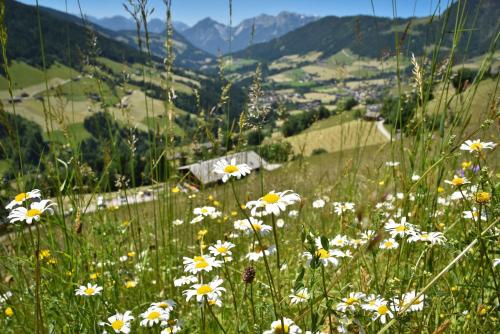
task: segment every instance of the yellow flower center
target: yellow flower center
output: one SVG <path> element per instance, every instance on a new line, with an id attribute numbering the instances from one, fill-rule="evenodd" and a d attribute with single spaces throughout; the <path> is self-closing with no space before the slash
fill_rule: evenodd
<path id="1" fill-rule="evenodd" d="M 317 256 L 321 259 L 326 259 L 330 257 L 330 255 L 328 251 L 324 249 L 320 249 L 316 251 L 316 256 Z"/>
<path id="2" fill-rule="evenodd" d="M 205 295 L 212 292 L 214 290 L 208 285 L 201 285 L 197 290 L 197 294 L 200 295 Z"/>
<path id="3" fill-rule="evenodd" d="M 388 307 L 386 305 L 382 305 L 378 307 L 377 310 L 380 315 L 384 315 L 388 313 L 389 311 Z"/>
<path id="4" fill-rule="evenodd" d="M 173 189 L 172 187 L 172 193 L 176 193 L 180 192 L 180 189 L 178 187 L 174 187 Z"/>
<path id="5" fill-rule="evenodd" d="M 32 218 L 36 216 L 39 216 L 43 213 L 40 210 L 36 209 L 31 209 L 27 211 L 27 216 Z"/>
<path id="6" fill-rule="evenodd" d="M 455 178 L 451 181 L 454 186 L 458 186 L 463 185 L 465 181 L 464 180 L 463 178 L 457 177 Z"/>
<path id="7" fill-rule="evenodd" d="M 389 241 L 386 241 L 384 244 L 384 246 L 388 248 L 392 246 L 393 246 L 393 242 Z"/>
<path id="8" fill-rule="evenodd" d="M 87 288 L 86 288 L 84 292 L 86 295 L 92 295 L 95 291 L 95 289 L 91 287 Z"/>
<path id="9" fill-rule="evenodd" d="M 226 253 L 228 249 L 226 247 L 222 246 L 220 247 L 218 247 L 217 250 L 219 253 Z"/>
<path id="10" fill-rule="evenodd" d="M 466 170 L 467 169 L 471 166 L 472 162 L 470 161 L 464 161 L 463 163 L 462 161 L 461 167 L 462 165 L 462 169 Z"/>
<path id="11" fill-rule="evenodd" d="M 400 225 L 398 226 L 394 229 L 398 232 L 405 232 L 406 230 L 406 229 L 405 225 Z"/>
<path id="12" fill-rule="evenodd" d="M 112 324 L 111 322 L 111 326 L 115 331 L 117 330 L 121 330 L 123 327 L 125 323 L 124 322 L 124 321 L 117 319 L 119 320 L 115 320 Z"/>
<path id="13" fill-rule="evenodd" d="M 252 225 L 255 230 L 255 231 L 260 232 L 262 228 L 263 227 L 259 224 L 252 223 Z"/>
<path id="14" fill-rule="evenodd" d="M 196 257 L 194 258 L 195 264 L 195 268 L 200 269 L 208 267 L 208 264 L 204 257 Z"/>
<path id="15" fill-rule="evenodd" d="M 218 300 L 208 300 L 208 304 L 211 305 L 215 305 L 217 301 Z"/>
<path id="16" fill-rule="evenodd" d="M 238 167 L 234 165 L 229 165 L 225 167 L 224 170 L 225 173 L 233 173 L 239 171 Z"/>
<path id="17" fill-rule="evenodd" d="M 280 196 L 274 193 L 270 193 L 261 198 L 263 199 L 262 200 L 268 204 L 273 204 L 278 202 L 280 198 Z"/>
<path id="18" fill-rule="evenodd" d="M 473 210 L 472 215 L 477 218 L 478 216 L 479 218 L 479 212 L 478 211 L 474 211 Z"/>
<path id="19" fill-rule="evenodd" d="M 21 193 L 15 196 L 15 201 L 18 202 L 23 202 L 26 198 L 27 200 L 27 194 L 25 193 Z"/>
<path id="20" fill-rule="evenodd" d="M 209 211 L 205 208 L 202 208 L 201 211 L 202 213 L 206 213 Z"/>
<path id="21" fill-rule="evenodd" d="M 358 300 L 358 299 L 351 297 L 349 297 L 345 303 L 348 305 L 351 305 L 359 301 Z"/>
<path id="22" fill-rule="evenodd" d="M 274 331 L 276 334 L 280 334 L 289 333 L 289 326 L 285 324 L 283 329 L 282 324 L 278 324 L 274 329 Z"/>
<path id="23" fill-rule="evenodd" d="M 484 148 L 483 147 L 482 143 L 478 142 L 477 142 L 470 144 L 470 148 L 475 151 L 480 151 Z"/>
<path id="24" fill-rule="evenodd" d="M 420 238 L 421 236 L 421 239 L 428 239 L 429 237 L 429 235 L 425 233 L 421 234 Z"/>
<path id="25" fill-rule="evenodd" d="M 161 314 L 157 311 L 152 311 L 154 312 L 150 312 L 147 316 L 147 319 L 150 320 L 154 320 L 159 318 Z"/>

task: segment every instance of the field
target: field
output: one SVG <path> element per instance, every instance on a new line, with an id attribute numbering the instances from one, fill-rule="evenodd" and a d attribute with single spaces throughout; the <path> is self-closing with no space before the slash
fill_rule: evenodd
<path id="1" fill-rule="evenodd" d="M 389 141 L 377 129 L 374 122 L 356 121 L 352 121 L 338 125 L 331 125 L 323 128 L 320 123 L 317 129 L 312 128 L 300 134 L 286 138 L 285 140 L 291 143 L 295 152 L 303 154 L 307 156 L 317 149 L 324 149 L 328 152 L 334 152 L 353 149 L 357 147 L 363 147 L 369 145 L 375 145 L 379 146 Z"/>

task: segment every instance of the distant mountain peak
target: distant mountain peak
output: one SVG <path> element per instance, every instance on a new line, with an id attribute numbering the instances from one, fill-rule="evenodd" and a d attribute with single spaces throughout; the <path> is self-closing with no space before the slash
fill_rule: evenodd
<path id="1" fill-rule="evenodd" d="M 283 35 L 302 26 L 318 19 L 318 17 L 308 16 L 290 12 L 284 11 L 275 16 L 267 14 L 262 14 L 252 18 L 245 19 L 231 29 L 232 38 L 231 45 L 231 51 L 238 51 L 247 47 L 251 42 L 253 25 L 255 24 L 255 28 L 254 43 L 262 43 Z M 215 55 L 220 52 L 225 53 L 229 52 L 229 34 L 230 30 L 228 26 L 209 17 L 205 17 L 190 28 L 186 29 L 182 33 L 192 44 L 210 53 Z"/>

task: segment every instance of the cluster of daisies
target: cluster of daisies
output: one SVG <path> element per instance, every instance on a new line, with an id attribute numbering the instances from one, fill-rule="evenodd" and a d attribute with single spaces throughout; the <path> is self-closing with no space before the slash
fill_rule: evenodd
<path id="1" fill-rule="evenodd" d="M 142 327 L 160 327 L 162 334 L 178 333 L 181 330 L 182 322 L 172 316 L 176 303 L 172 300 L 164 300 L 166 301 L 155 302 L 150 305 L 146 311 L 140 314 L 141 319 L 139 325 Z M 131 330 L 132 322 L 135 318 L 130 310 L 123 313 L 118 312 L 107 319 L 107 323 L 102 321 L 97 324 L 104 327 L 106 334 L 106 329 L 110 329 L 117 333 L 129 333 Z M 100 295 L 104 289 L 96 284 L 89 283 L 86 285 L 81 286 L 74 291 L 76 296 L 90 297 Z"/>
<path id="2" fill-rule="evenodd" d="M 41 191 L 35 188 L 34 190 L 16 195 L 14 198 L 5 208 L 10 211 L 8 217 L 10 223 L 20 222 L 24 222 L 31 225 L 34 221 L 39 221 L 41 217 L 44 213 L 53 213 L 52 207 L 56 205 L 52 201 L 45 199 L 41 199 Z"/>
<path id="3" fill-rule="evenodd" d="M 387 320 L 394 317 L 394 313 L 404 310 L 406 312 L 413 312 L 423 310 L 424 306 L 425 295 L 416 293 L 415 291 L 411 291 L 387 300 L 375 294 L 367 295 L 361 292 L 352 292 L 346 297 L 342 298 L 341 302 L 337 303 L 336 310 L 343 313 L 348 318 L 352 318 L 350 315 L 363 311 L 369 312 L 373 321 L 379 320 L 384 325 L 387 321 Z M 338 330 L 343 333 L 347 331 L 344 330 Z"/>

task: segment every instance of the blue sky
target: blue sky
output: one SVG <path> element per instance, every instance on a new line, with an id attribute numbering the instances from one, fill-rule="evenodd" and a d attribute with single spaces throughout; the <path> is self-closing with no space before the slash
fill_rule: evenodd
<path id="1" fill-rule="evenodd" d="M 397 16 L 403 17 L 414 16 L 427 16 L 439 6 L 443 10 L 451 0 L 342 0 L 233 0 L 233 23 L 237 24 L 244 19 L 264 13 L 274 15 L 285 10 L 310 15 L 326 16 L 330 15 L 343 16 L 363 14 L 373 15 L 372 2 L 377 16 L 393 17 L 393 1 L 396 5 Z M 210 17 L 220 22 L 228 24 L 229 20 L 228 0 L 172 0 L 173 6 L 173 18 L 177 21 L 182 21 L 191 25 L 206 17 Z M 123 0 L 80 0 L 84 13 L 97 17 L 107 17 L 117 15 L 127 16 L 122 6 Z M 39 0 L 39 5 L 65 11 L 67 3 L 69 13 L 78 13 L 77 0 Z M 156 8 L 153 17 L 164 18 L 164 6 L 162 0 L 149 0 L 150 6 Z M 37 0 L 20 0 L 28 4 L 34 4 Z"/>

